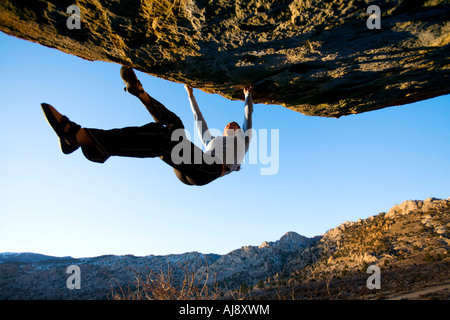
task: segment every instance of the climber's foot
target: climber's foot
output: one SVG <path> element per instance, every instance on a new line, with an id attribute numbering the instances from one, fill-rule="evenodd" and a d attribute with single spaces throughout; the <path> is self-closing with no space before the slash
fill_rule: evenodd
<path id="1" fill-rule="evenodd" d="M 124 90 L 138 97 L 143 93 L 144 93 L 144 90 L 140 82 L 137 77 L 132 68 L 126 66 L 122 66 L 120 72 L 121 77 L 126 87 L 125 86 Z"/>
<path id="2" fill-rule="evenodd" d="M 59 113 L 55 108 L 48 104 L 42 103 L 41 105 L 45 116 L 48 122 L 53 129 L 59 137 L 60 145 L 61 149 L 64 154 L 69 154 L 73 152 L 78 149 L 79 145 L 76 138 L 76 135 L 81 128 L 79 125 L 71 121 L 65 116 Z"/>

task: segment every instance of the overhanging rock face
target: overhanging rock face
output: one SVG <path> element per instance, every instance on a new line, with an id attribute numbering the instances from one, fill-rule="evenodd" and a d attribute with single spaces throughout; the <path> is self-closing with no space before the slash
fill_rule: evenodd
<path id="1" fill-rule="evenodd" d="M 218 93 L 230 99 L 243 99 L 242 87 L 254 85 L 254 99 L 256 103 L 279 104 L 307 115 L 335 117 L 409 103 L 450 93 L 450 21 L 450 1 L 427 0 L 333 1 L 305 0 L 285 1 L 263 0 L 238 1 L 234 0 L 53 0 L 1 0 L 0 5 L 0 30 L 8 34 L 39 43 L 88 60 L 99 60 L 125 64 L 152 75 L 172 81 L 190 84 L 207 92 Z M 76 21 L 72 11 L 67 12 L 67 8 L 75 4 L 80 10 L 80 29 L 69 29 L 68 23 Z M 380 10 L 379 20 L 367 12 L 369 5 L 377 5 Z M 371 25 L 379 21 L 382 29 L 368 29 L 367 22 Z"/>

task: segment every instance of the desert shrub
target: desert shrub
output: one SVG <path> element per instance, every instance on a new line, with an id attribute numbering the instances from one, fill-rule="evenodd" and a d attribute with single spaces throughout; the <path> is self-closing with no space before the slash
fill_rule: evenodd
<path id="1" fill-rule="evenodd" d="M 209 273 L 207 269 L 199 279 L 195 271 L 189 270 L 188 266 L 181 266 L 183 273 L 183 279 L 176 281 L 173 276 L 172 268 L 165 272 L 161 269 L 158 273 L 152 270 L 144 277 L 135 272 L 135 282 L 125 290 L 119 285 L 119 292 L 113 292 L 112 296 L 114 300 L 214 300 L 223 295 L 222 291 L 216 284 L 212 285 L 207 285 L 209 277 Z"/>

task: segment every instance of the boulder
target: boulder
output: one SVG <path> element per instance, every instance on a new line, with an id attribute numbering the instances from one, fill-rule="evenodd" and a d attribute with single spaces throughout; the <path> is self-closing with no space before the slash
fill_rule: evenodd
<path id="1" fill-rule="evenodd" d="M 449 78 L 450 8 L 449 1 L 425 0 L 398 1 L 382 0 L 374 2 L 381 12 L 368 10 L 372 2 L 361 0 L 344 1 L 302 0 L 279 1 L 267 0 L 238 1 L 234 0 L 187 0 L 173 1 L 91 0 L 77 1 L 55 0 L 1 0 L 0 5 L 0 30 L 11 35 L 42 44 L 88 60 L 100 60 L 131 66 L 146 73 L 175 82 L 186 83 L 210 93 L 218 93 L 229 99 L 243 99 L 242 87 L 254 85 L 253 99 L 257 103 L 281 105 L 307 115 L 336 117 L 405 104 L 450 93 Z"/>

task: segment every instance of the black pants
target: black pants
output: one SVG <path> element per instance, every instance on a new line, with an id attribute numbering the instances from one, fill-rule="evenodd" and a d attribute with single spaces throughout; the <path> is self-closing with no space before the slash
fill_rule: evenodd
<path id="1" fill-rule="evenodd" d="M 86 145 L 81 147 L 84 155 L 88 159 L 95 162 L 103 163 L 111 156 L 135 157 L 140 158 L 150 158 L 159 157 L 166 163 L 173 167 L 175 173 L 179 180 L 188 185 L 205 185 L 220 177 L 224 167 L 219 163 L 215 163 L 213 158 L 209 154 L 203 153 L 203 151 L 186 138 L 184 132 L 184 126 L 180 118 L 156 100 L 149 96 L 152 103 L 147 103 L 141 100 L 156 121 L 140 127 L 128 127 L 119 129 L 105 130 L 84 128 L 95 145 Z M 190 161 L 185 161 L 181 163 L 172 160 L 172 150 L 177 145 L 183 150 L 190 150 Z M 179 128 L 182 133 L 179 141 L 171 141 L 172 133 Z"/>

